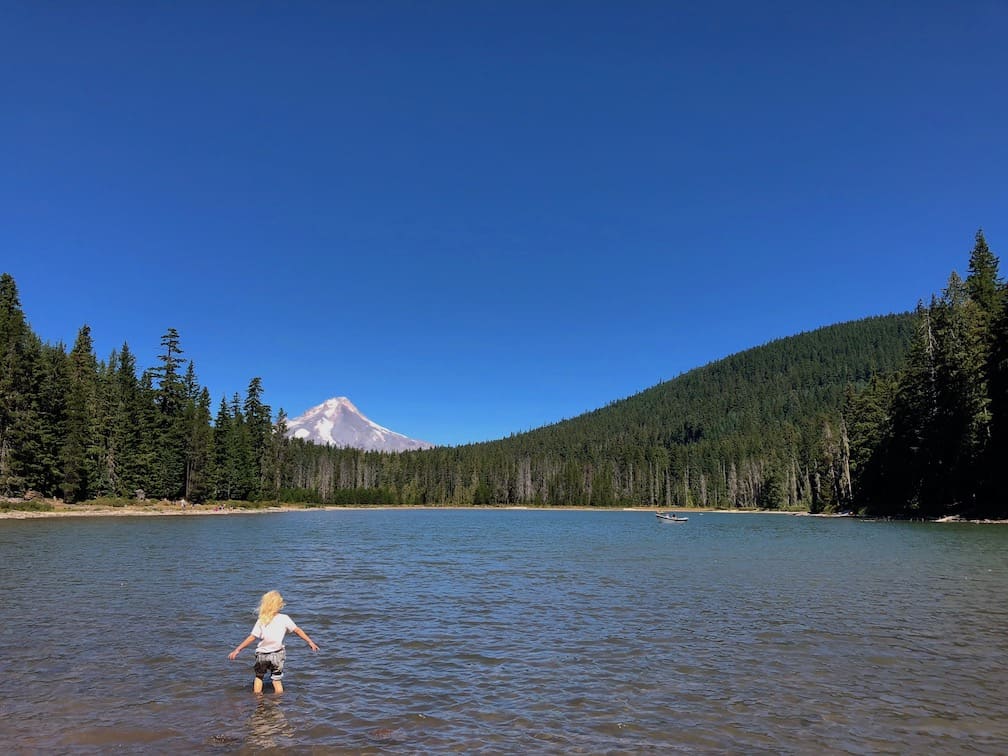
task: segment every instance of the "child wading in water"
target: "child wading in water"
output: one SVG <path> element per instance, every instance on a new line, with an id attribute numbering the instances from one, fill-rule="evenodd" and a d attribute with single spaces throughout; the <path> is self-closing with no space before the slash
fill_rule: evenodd
<path id="1" fill-rule="evenodd" d="M 258 608 L 258 619 L 249 636 L 229 654 L 229 659 L 234 660 L 241 650 L 258 639 L 254 669 L 255 679 L 253 686 L 254 693 L 261 693 L 263 688 L 263 678 L 268 672 L 271 676 L 274 692 L 283 693 L 282 679 L 285 660 L 285 648 L 283 642 L 285 635 L 289 630 L 307 642 L 312 651 L 317 652 L 319 648 L 304 631 L 300 629 L 288 615 L 279 612 L 284 605 L 284 601 L 279 591 L 271 590 L 263 595 Z"/>

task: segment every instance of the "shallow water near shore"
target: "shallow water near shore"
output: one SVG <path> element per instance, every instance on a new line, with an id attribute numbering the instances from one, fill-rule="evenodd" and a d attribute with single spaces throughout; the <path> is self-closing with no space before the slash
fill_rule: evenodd
<path id="1" fill-rule="evenodd" d="M 335 753 L 965 752 L 1008 753 L 1008 527 L 886 523 L 779 516 L 690 513 L 687 524 L 662 523 L 649 512 L 501 510 L 346 510 L 217 517 L 99 518 L 0 521 L 0 575 L 12 603 L 1 625 L 6 656 L 0 723 L 5 748 L 13 752 L 252 752 L 274 748 Z M 251 648 L 231 663 L 226 656 L 251 630 L 258 596 L 273 587 L 285 594 L 288 612 L 322 648 L 318 655 L 290 635 L 284 695 L 252 695 Z"/>

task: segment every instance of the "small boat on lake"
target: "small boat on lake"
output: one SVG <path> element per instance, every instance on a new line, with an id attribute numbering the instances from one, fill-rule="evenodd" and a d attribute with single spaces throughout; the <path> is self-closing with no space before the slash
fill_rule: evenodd
<path id="1" fill-rule="evenodd" d="M 679 517 L 674 513 L 665 513 L 657 512 L 656 517 L 661 520 L 667 522 L 675 522 L 680 523 L 687 522 L 689 518 L 683 517 Z"/>

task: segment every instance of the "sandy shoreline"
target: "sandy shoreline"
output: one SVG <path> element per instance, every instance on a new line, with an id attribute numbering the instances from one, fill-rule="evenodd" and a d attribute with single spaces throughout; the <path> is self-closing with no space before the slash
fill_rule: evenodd
<path id="1" fill-rule="evenodd" d="M 411 505 L 363 506 L 327 506 L 277 505 L 249 508 L 210 504 L 200 505 L 165 502 L 119 506 L 96 504 L 67 505 L 58 501 L 45 501 L 54 509 L 41 511 L 9 509 L 0 511 L 0 520 L 11 519 L 16 520 L 91 517 L 207 516 L 268 514 L 298 512 L 376 510 L 488 510 L 511 511 L 566 511 L 635 512 L 650 513 L 669 510 L 665 507 L 624 507 L 604 508 L 565 506 L 433 506 Z M 830 519 L 835 518 L 857 519 L 850 515 L 828 514 L 813 514 L 797 511 L 701 508 L 678 507 L 673 510 L 685 515 L 710 513 L 731 514 L 773 514 Z M 944 518 L 930 522 L 943 523 L 1008 524 L 1008 520 L 972 520 L 952 518 Z"/>
<path id="2" fill-rule="evenodd" d="M 188 516 L 211 516 L 320 511 L 389 510 L 489 510 L 512 511 L 603 511 L 618 512 L 622 511 L 649 512 L 666 511 L 667 507 L 621 507 L 605 508 L 566 506 L 426 506 L 421 505 L 327 506 L 275 505 L 249 508 L 210 504 L 200 505 L 165 502 L 119 506 L 88 504 L 69 505 L 49 500 L 44 502 L 53 506 L 52 510 L 0 510 L 0 519 L 35 519 L 81 517 Z M 678 508 L 677 511 L 692 513 L 739 513 L 802 514 L 807 513 L 752 510 L 730 510 L 707 508 Z"/>

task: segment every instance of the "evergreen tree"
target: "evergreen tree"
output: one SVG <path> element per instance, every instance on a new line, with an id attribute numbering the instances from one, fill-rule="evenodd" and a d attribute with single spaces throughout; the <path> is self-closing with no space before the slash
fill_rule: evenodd
<path id="1" fill-rule="evenodd" d="M 270 439 L 273 431 L 271 417 L 271 408 L 262 402 L 263 391 L 261 378 L 255 377 L 249 383 L 243 408 L 249 447 L 248 453 L 251 464 L 251 472 L 249 483 L 251 494 L 257 498 L 268 488 L 266 473 L 270 448 Z"/>
<path id="2" fill-rule="evenodd" d="M 118 352 L 113 350 L 107 362 L 99 363 L 97 367 L 96 414 L 96 438 L 97 475 L 92 485 L 91 494 L 96 497 L 116 496 L 118 492 L 119 476 L 119 450 L 114 427 L 118 400 L 115 373 L 118 362 Z"/>
<path id="3" fill-rule="evenodd" d="M 990 517 L 1003 516 L 1008 510 L 1005 504 L 1005 492 L 1008 488 L 1008 467 L 1005 463 L 1008 458 L 1008 296 L 1003 296 L 999 312 L 992 325 L 991 346 L 987 367 L 990 416 L 990 438 L 984 461 L 983 487 L 981 494 L 983 514 Z"/>
<path id="4" fill-rule="evenodd" d="M 67 409 L 66 398 L 70 389 L 68 358 L 63 344 L 42 346 L 38 352 L 35 371 L 36 387 L 33 402 L 33 427 L 36 431 L 22 441 L 20 448 L 27 452 L 25 470 L 30 487 L 49 497 L 56 497 L 61 489 L 62 477 L 61 454 L 66 434 Z"/>
<path id="5" fill-rule="evenodd" d="M 32 429 L 37 421 L 33 407 L 35 400 L 33 368 L 38 354 L 37 341 L 31 332 L 22 310 L 15 282 L 9 274 L 0 274 L 0 495 L 24 491 L 29 485 L 29 461 L 24 447 L 32 445 Z"/>
<path id="6" fill-rule="evenodd" d="M 932 314 L 936 301 L 933 297 L 931 307 L 926 308 L 919 302 L 917 310 L 918 333 L 912 346 L 893 401 L 892 458 L 887 466 L 897 498 L 890 503 L 890 513 L 911 516 L 921 516 L 927 495 L 929 482 L 933 476 L 941 476 L 939 460 L 935 460 L 938 406 L 938 379 L 937 346 Z"/>
<path id="7" fill-rule="evenodd" d="M 991 317 L 999 312 L 1003 293 L 1003 289 L 999 276 L 999 261 L 990 249 L 984 236 L 982 229 L 976 232 L 974 247 L 970 255 L 969 264 L 970 273 L 966 282 L 969 298 L 978 306 L 981 311 Z"/>
<path id="8" fill-rule="evenodd" d="M 264 468 L 264 479 L 268 482 L 263 494 L 279 501 L 280 493 L 284 486 L 289 474 L 289 452 L 290 442 L 287 436 L 288 429 L 286 412 L 281 408 L 278 413 L 277 419 L 268 442 L 267 463 Z"/>
<path id="9" fill-rule="evenodd" d="M 854 501 L 859 502 L 866 514 L 875 515 L 891 514 L 894 503 L 900 501 L 901 487 L 905 482 L 891 472 L 899 455 L 894 450 L 893 412 L 899 377 L 895 374 L 886 376 L 875 376 L 861 392 L 851 391 L 848 395 L 845 414 L 850 418 L 852 480 Z"/>
<path id="10" fill-rule="evenodd" d="M 242 410 L 242 400 L 236 392 L 229 403 L 222 399 L 215 425 L 213 437 L 217 482 L 217 496 L 229 499 L 246 499 L 256 487 L 258 477 L 258 470 L 254 464 L 249 429 Z"/>
<path id="11" fill-rule="evenodd" d="M 113 379 L 114 404 L 110 432 L 117 460 L 114 484 L 116 495 L 133 497 L 137 490 L 144 490 L 148 487 L 147 472 L 150 467 L 150 460 L 146 458 L 145 451 L 153 452 L 154 444 L 151 439 L 154 433 L 153 408 L 146 395 L 137 376 L 136 359 L 125 341 L 118 353 L 114 366 Z"/>
<path id="12" fill-rule="evenodd" d="M 84 325 L 79 331 L 74 346 L 69 355 L 69 390 L 65 399 L 67 410 L 66 435 L 61 454 L 61 463 L 63 475 L 62 487 L 64 499 L 69 503 L 83 500 L 92 496 L 92 488 L 99 476 L 97 432 L 97 365 L 89 325 Z"/>
<path id="13" fill-rule="evenodd" d="M 190 400 L 198 400 L 201 389 L 195 371 L 194 363 L 190 360 L 187 365 L 187 368 L 182 383 L 183 390 L 182 391 L 183 401 Z"/>
<path id="14" fill-rule="evenodd" d="M 188 399 L 184 415 L 187 430 L 185 496 L 188 500 L 197 502 L 205 500 L 212 490 L 214 453 L 213 444 L 213 433 L 210 423 L 211 419 L 210 408 L 211 401 L 208 389 L 202 388 L 197 395 Z"/>
<path id="15" fill-rule="evenodd" d="M 929 463 L 921 478 L 920 514 L 928 517 L 960 512 L 971 506 L 975 480 L 977 456 L 982 444 L 981 435 L 986 433 L 986 391 L 983 373 L 983 346 L 978 340 L 978 331 L 970 316 L 972 311 L 965 284 L 953 273 L 941 298 L 932 307 L 935 343 L 934 356 L 934 409 L 927 456 Z"/>
<path id="16" fill-rule="evenodd" d="M 139 431 L 140 443 L 137 456 L 137 491 L 148 497 L 159 497 L 165 495 L 160 486 L 159 465 L 162 458 L 162 419 L 156 401 L 158 391 L 154 384 L 155 377 L 153 369 L 146 369 L 139 378 L 136 422 Z"/>
<path id="17" fill-rule="evenodd" d="M 185 449 L 186 433 L 185 406 L 187 392 L 185 381 L 178 371 L 183 361 L 179 336 L 175 328 L 170 328 L 161 338 L 162 353 L 157 357 L 162 364 L 153 372 L 158 381 L 155 398 L 157 411 L 156 439 L 154 462 L 150 484 L 155 495 L 161 498 L 175 499 L 185 494 Z"/>
<path id="18" fill-rule="evenodd" d="M 592 481 L 590 504 L 594 507 L 612 507 L 615 503 L 615 496 L 612 482 L 613 472 L 611 463 L 607 461 L 601 467 L 593 476 Z"/>
<path id="19" fill-rule="evenodd" d="M 985 372 L 986 350 L 983 340 L 988 328 L 977 328 L 976 305 L 969 297 L 969 287 L 954 272 L 935 312 L 937 373 L 937 410 L 933 459 L 938 463 L 928 489 L 931 500 L 924 513 L 931 516 L 968 511 L 972 509 L 981 451 L 985 444 L 989 426 Z"/>
<path id="20" fill-rule="evenodd" d="M 228 444 L 229 465 L 233 476 L 233 493 L 237 499 L 248 499 L 256 488 L 257 478 L 257 469 L 254 461 L 252 444 L 248 424 L 242 410 L 242 400 L 237 392 L 233 395 L 230 408 L 231 422 Z"/>
<path id="21" fill-rule="evenodd" d="M 157 394 L 157 404 L 160 411 L 165 417 L 176 417 L 180 414 L 186 394 L 185 382 L 178 371 L 183 361 L 179 335 L 176 329 L 170 327 L 161 338 L 162 353 L 157 357 L 161 364 L 154 372 L 159 382 Z"/>
<path id="22" fill-rule="evenodd" d="M 775 473 L 770 473 L 764 480 L 757 499 L 757 507 L 761 509 L 770 510 L 775 510 L 780 509 L 784 496 L 783 485 L 779 476 Z"/>
<path id="23" fill-rule="evenodd" d="M 1005 287 L 999 276 L 999 261 L 988 246 L 981 229 L 977 231 L 969 265 L 970 274 L 966 282 L 973 307 L 971 315 L 978 355 L 973 360 L 981 362 L 981 373 L 974 388 L 978 395 L 975 399 L 975 465 L 971 473 L 977 481 L 974 486 L 977 514 L 992 516 L 1000 509 L 998 491 L 1003 491 L 1003 483 L 999 478 L 1008 447 L 1002 437 L 994 415 L 1004 413 L 1006 387 L 1004 381 L 1004 330 L 1008 325 L 1005 316 L 1006 298 Z"/>
<path id="24" fill-rule="evenodd" d="M 235 473 L 232 467 L 230 448 L 232 429 L 232 419 L 228 405 L 224 397 L 222 397 L 213 427 L 214 493 L 215 497 L 229 500 L 233 498 L 233 490 L 235 486 Z"/>

